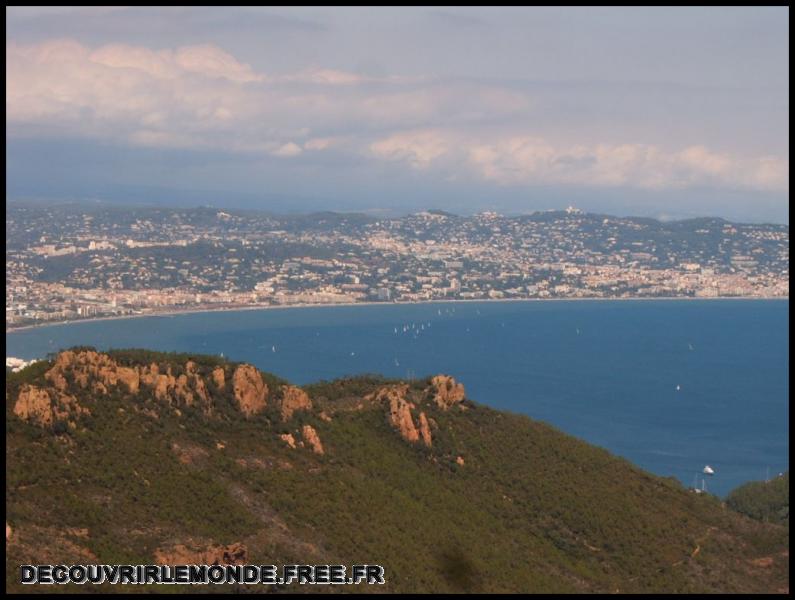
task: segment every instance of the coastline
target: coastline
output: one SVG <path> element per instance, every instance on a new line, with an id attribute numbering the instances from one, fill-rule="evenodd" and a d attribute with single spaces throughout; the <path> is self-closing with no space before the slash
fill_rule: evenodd
<path id="1" fill-rule="evenodd" d="M 381 301 L 377 302 L 369 301 L 334 303 L 300 303 L 285 305 L 227 306 L 214 308 L 178 309 L 158 310 L 142 314 L 120 315 L 40 323 L 6 328 L 6 334 L 39 328 L 124 319 L 140 319 L 150 317 L 170 317 L 189 314 L 254 311 L 276 309 L 292 309 L 327 307 L 376 306 L 416 305 L 458 303 L 538 302 L 611 301 L 696 300 L 789 300 L 789 296 L 729 296 L 707 297 L 673 296 L 662 296 L 658 297 L 590 297 L 568 298 L 503 298 L 481 299 L 441 299 L 417 301 L 389 302 Z"/>

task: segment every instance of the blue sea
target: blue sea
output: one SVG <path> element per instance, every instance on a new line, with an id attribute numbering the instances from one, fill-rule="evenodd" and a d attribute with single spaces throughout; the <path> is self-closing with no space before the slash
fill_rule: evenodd
<path id="1" fill-rule="evenodd" d="M 367 372 L 402 378 L 447 372 L 465 384 L 469 398 L 493 407 L 523 413 L 607 449 L 658 475 L 678 477 L 685 486 L 701 485 L 701 470 L 709 463 L 717 472 L 707 480 L 707 490 L 722 496 L 737 485 L 788 470 L 788 300 L 653 300 L 591 301 L 457 302 L 292 308 L 201 313 L 76 323 L 6 333 L 7 355 L 30 359 L 73 345 L 92 345 L 100 349 L 132 347 L 215 354 L 250 363 L 299 384 Z"/>

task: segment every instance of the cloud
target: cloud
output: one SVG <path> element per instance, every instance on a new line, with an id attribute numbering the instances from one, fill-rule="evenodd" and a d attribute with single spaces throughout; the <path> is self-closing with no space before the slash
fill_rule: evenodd
<path id="1" fill-rule="evenodd" d="M 703 186 L 757 189 L 769 191 L 784 191 L 788 189 L 788 160 L 775 157 L 747 158 L 713 152 L 702 146 L 691 146 L 678 151 L 667 151 L 654 145 L 632 143 L 561 146 L 539 137 L 529 136 L 500 137 L 487 141 L 453 131 L 427 130 L 395 134 L 371 144 L 370 152 L 379 158 L 404 162 L 414 168 L 426 170 L 436 167 L 447 173 L 454 164 L 459 172 L 504 186 L 561 185 L 569 186 L 626 187 L 653 190 L 676 189 Z"/>
<path id="2" fill-rule="evenodd" d="M 374 156 L 395 161 L 403 161 L 415 168 L 424 169 L 429 167 L 436 159 L 450 153 L 452 140 L 442 132 L 435 130 L 421 130 L 398 133 L 370 144 L 370 150 Z"/>
<path id="3" fill-rule="evenodd" d="M 439 180 L 475 180 L 502 186 L 563 185 L 636 188 L 658 190 L 703 186 L 781 191 L 788 190 L 789 158 L 776 156 L 739 156 L 695 143 L 673 149 L 655 142 L 622 141 L 618 132 L 613 140 L 583 143 L 561 142 L 548 128 L 541 133 L 544 115 L 531 92 L 479 80 L 447 80 L 393 75 L 375 78 L 318 65 L 279 75 L 260 72 L 215 44 L 195 44 L 159 50 L 122 43 L 90 47 L 66 38 L 27 45 L 7 42 L 6 104 L 8 137 L 80 137 L 138 147 L 195 149 L 219 152 L 249 153 L 262 158 L 289 158 L 298 162 L 321 153 L 335 153 L 359 159 L 363 156 L 439 175 Z"/>
<path id="4" fill-rule="evenodd" d="M 525 104 L 522 94 L 470 84 L 444 85 L 419 78 L 386 77 L 374 78 L 334 69 L 315 67 L 276 76 L 259 72 L 219 47 L 205 44 L 158 50 L 124 44 L 112 44 L 91 48 L 67 38 L 28 45 L 7 42 L 7 117 L 10 135 L 25 135 L 45 130 L 50 134 L 73 135 L 140 144 L 147 140 L 153 145 L 196 140 L 220 150 L 260 150 L 268 144 L 295 137 L 296 130 L 317 138 L 336 137 L 343 128 L 345 135 L 366 135 L 367 131 L 387 127 L 403 129 L 440 121 L 476 119 L 478 110 L 490 115 L 514 112 Z"/>
<path id="5" fill-rule="evenodd" d="M 291 157 L 299 155 L 302 151 L 302 148 L 293 142 L 289 142 L 284 144 L 275 150 L 271 152 L 272 155 L 282 157 Z"/>
<path id="6" fill-rule="evenodd" d="M 56 40 L 33 46 L 7 45 L 6 105 L 8 121 L 13 124 L 46 124 L 49 128 L 83 131 L 88 134 L 133 136 L 141 125 L 170 128 L 186 135 L 202 121 L 224 121 L 236 114 L 249 114 L 243 84 L 263 81 L 264 78 L 220 49 L 208 46 L 193 46 L 159 51 L 122 45 L 103 46 L 93 51 L 71 40 Z"/>
<path id="7" fill-rule="evenodd" d="M 485 178 L 501 184 L 555 184 L 595 186 L 631 187 L 655 190 L 703 186 L 751 188 L 765 190 L 786 190 L 788 186 L 788 161 L 780 159 L 762 159 L 731 156 L 713 152 L 702 146 L 693 146 L 677 151 L 667 151 L 657 146 L 645 144 L 599 144 L 592 146 L 557 147 L 544 140 L 534 138 L 520 137 L 473 147 L 469 156 L 469 163 Z"/>
<path id="8" fill-rule="evenodd" d="M 333 85 L 339 85 L 358 84 L 368 79 L 356 74 L 338 70 L 330 69 L 313 68 L 304 70 L 298 73 L 285 76 L 281 79 L 285 81 Z"/>
<path id="9" fill-rule="evenodd" d="M 335 145 L 337 145 L 341 142 L 341 138 L 313 138 L 304 143 L 304 149 L 317 151 L 324 150 L 330 148 Z"/>

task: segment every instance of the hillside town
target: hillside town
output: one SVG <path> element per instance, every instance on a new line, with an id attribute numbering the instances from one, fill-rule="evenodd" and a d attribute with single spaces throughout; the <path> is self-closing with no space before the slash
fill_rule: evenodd
<path id="1" fill-rule="evenodd" d="M 788 297 L 789 234 L 788 225 L 732 223 L 716 217 L 667 222 L 651 219 L 589 214 L 574 208 L 507 217 L 490 211 L 466 217 L 433 210 L 396 218 L 379 218 L 360 214 L 320 213 L 305 215 L 275 215 L 262 212 L 222 210 L 212 208 L 178 209 L 69 204 L 47 206 L 13 203 L 8 205 L 6 225 L 6 329 L 51 322 L 188 310 L 366 302 L 415 302 L 449 300 L 689 297 Z"/>

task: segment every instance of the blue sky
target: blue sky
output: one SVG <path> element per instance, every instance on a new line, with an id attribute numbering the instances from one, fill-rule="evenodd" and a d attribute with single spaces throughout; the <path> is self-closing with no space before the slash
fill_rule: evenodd
<path id="1" fill-rule="evenodd" d="M 789 8 L 450 8 L 7 8 L 7 198 L 99 199 L 183 205 L 210 204 L 277 210 L 359 210 L 398 214 L 432 207 L 465 213 L 486 209 L 517 214 L 575 204 L 585 210 L 671 218 L 713 214 L 739 220 L 788 222 L 789 136 Z"/>

